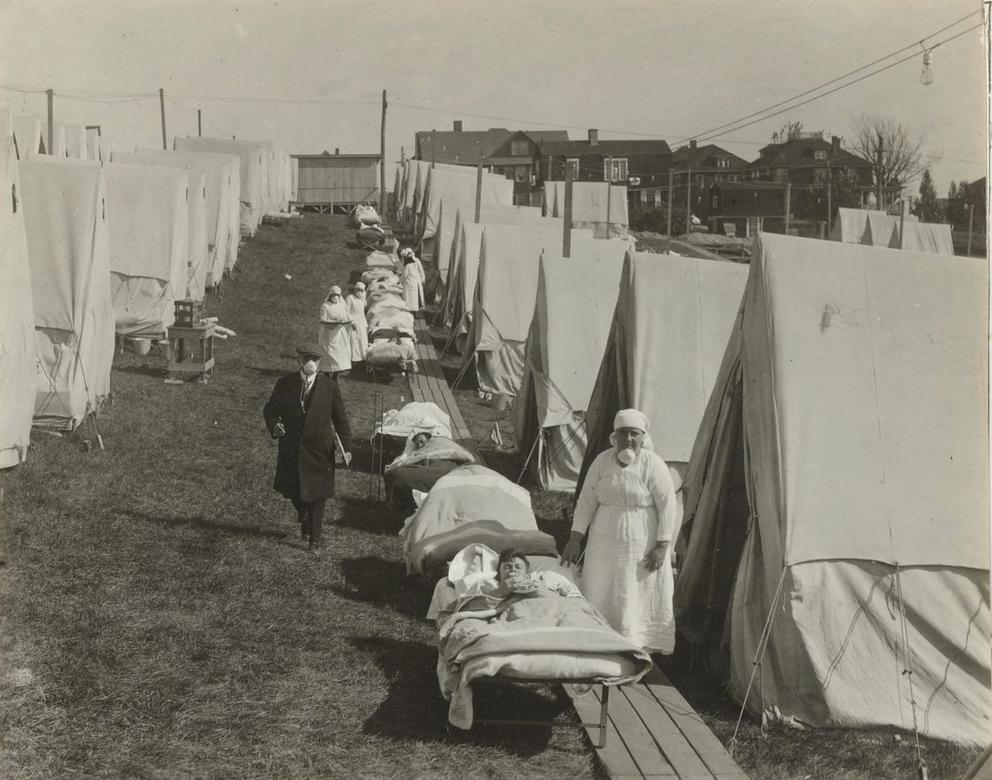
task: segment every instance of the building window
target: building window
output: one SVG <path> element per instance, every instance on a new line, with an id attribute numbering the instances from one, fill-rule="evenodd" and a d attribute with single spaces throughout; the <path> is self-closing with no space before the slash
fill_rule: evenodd
<path id="1" fill-rule="evenodd" d="M 511 156 L 530 156 L 530 151 L 528 141 L 511 141 Z"/>
<path id="2" fill-rule="evenodd" d="M 814 153 L 814 159 L 823 160 L 827 159 L 827 153 L 825 149 L 817 149 Z"/>
<path id="3" fill-rule="evenodd" d="M 717 168 L 729 168 L 731 161 L 729 157 L 718 157 L 717 160 Z"/>
<path id="4" fill-rule="evenodd" d="M 567 158 L 566 163 L 568 172 L 570 170 L 571 179 L 576 182 L 579 178 L 579 158 Z"/>
<path id="5" fill-rule="evenodd" d="M 604 160 L 604 181 L 617 182 L 626 182 L 628 174 L 627 162 L 627 158 L 609 158 Z"/>
<path id="6" fill-rule="evenodd" d="M 715 193 L 711 195 L 711 209 L 715 210 L 719 208 L 719 195 Z"/>

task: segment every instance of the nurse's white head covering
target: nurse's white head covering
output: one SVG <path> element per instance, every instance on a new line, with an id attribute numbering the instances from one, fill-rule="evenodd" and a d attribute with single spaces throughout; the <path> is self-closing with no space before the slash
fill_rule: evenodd
<path id="1" fill-rule="evenodd" d="M 342 295 L 341 289 L 338 285 L 334 285 L 330 287 L 328 295 L 329 297 L 332 295 Z"/>
<path id="2" fill-rule="evenodd" d="M 647 417 L 643 413 L 636 409 L 629 408 L 618 411 L 615 416 L 614 421 L 613 430 L 616 431 L 622 428 L 632 428 L 647 433 L 649 429 L 649 425 Z"/>

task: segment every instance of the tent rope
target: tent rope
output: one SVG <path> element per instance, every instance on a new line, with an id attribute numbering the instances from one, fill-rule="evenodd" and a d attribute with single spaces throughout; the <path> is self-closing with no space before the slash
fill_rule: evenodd
<path id="1" fill-rule="evenodd" d="M 541 438 L 543 431 L 541 430 L 535 438 L 534 442 L 524 462 L 520 473 L 515 483 L 519 485 L 527 469 L 528 465 Z"/>
<path id="2" fill-rule="evenodd" d="M 919 736 L 919 732 L 917 712 L 917 706 L 913 681 L 913 660 L 908 627 L 906 619 L 902 586 L 901 581 L 901 566 L 896 562 L 895 567 L 895 575 L 896 591 L 899 607 L 901 631 L 901 637 L 903 645 L 903 667 L 902 674 L 907 678 L 909 689 L 918 770 L 921 777 L 926 777 L 926 765 L 923 759 Z"/>
<path id="3" fill-rule="evenodd" d="M 777 605 L 781 595 L 788 566 L 783 565 L 782 571 L 759 640 L 752 663 L 752 670 L 741 706 L 735 728 L 728 747 L 729 754 L 733 757 L 736 745 L 736 741 L 743 718 L 750 692 L 759 669 L 769 639 Z"/>

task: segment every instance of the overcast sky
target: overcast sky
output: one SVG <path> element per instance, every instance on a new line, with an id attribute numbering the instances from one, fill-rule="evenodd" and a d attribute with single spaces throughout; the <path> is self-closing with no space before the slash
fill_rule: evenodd
<path id="1" fill-rule="evenodd" d="M 387 159 L 398 160 L 401 145 L 410 155 L 416 130 L 450 129 L 453 119 L 463 119 L 464 128 L 567 129 L 574 139 L 596 126 L 602 138 L 662 137 L 672 145 L 797 94 L 922 39 L 982 6 L 977 0 L 507 0 L 447 0 L 383 2 L 372 0 L 229 0 L 0 0 L 0 85 L 55 90 L 57 120 L 100 125 L 118 144 L 161 145 L 158 97 L 110 103 L 86 102 L 57 93 L 83 91 L 149 93 L 165 88 L 168 136 L 196 134 L 196 108 L 204 110 L 203 135 L 275 140 L 291 153 L 378 151 L 381 89 L 388 90 Z M 921 56 L 790 112 L 723 135 L 717 142 L 748 160 L 787 120 L 803 122 L 804 128 L 853 137 L 852 119 L 863 112 L 888 116 L 925 138 L 939 194 L 944 195 L 949 181 L 985 176 L 986 122 L 984 47 L 979 29 L 939 47 L 933 54 L 933 85 L 920 84 Z M 0 95 L 18 113 L 45 115 L 45 96 L 3 90 Z M 928 45 L 982 21 L 979 13 L 928 41 Z M 270 99 L 325 100 L 331 104 L 276 102 Z"/>

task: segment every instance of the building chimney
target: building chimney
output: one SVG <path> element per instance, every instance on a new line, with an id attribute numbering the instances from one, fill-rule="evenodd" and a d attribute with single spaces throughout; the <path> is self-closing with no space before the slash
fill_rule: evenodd
<path id="1" fill-rule="evenodd" d="M 831 151 L 832 155 L 837 155 L 840 151 L 840 147 L 841 139 L 835 135 L 831 137 Z"/>
<path id="2" fill-rule="evenodd" d="M 588 142 L 590 146 L 598 146 L 598 129 L 588 129 Z"/>
<path id="3" fill-rule="evenodd" d="M 337 146 L 335 149 L 335 155 L 340 155 L 340 150 Z"/>
<path id="4" fill-rule="evenodd" d="M 696 150 L 697 146 L 697 142 L 695 139 L 691 139 L 689 143 L 689 146 L 690 150 Z"/>
<path id="5" fill-rule="evenodd" d="M 462 132 L 462 120 L 453 120 L 453 132 Z"/>

